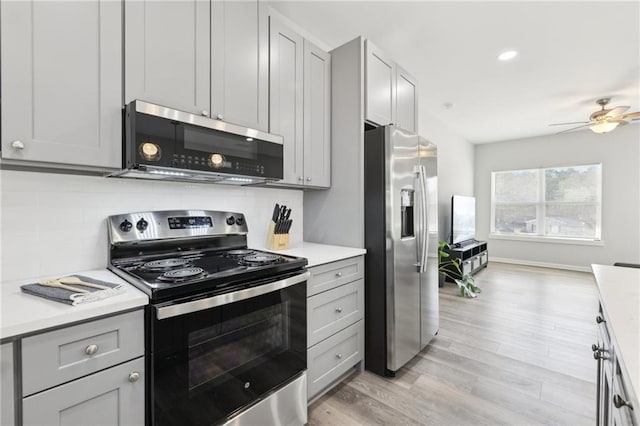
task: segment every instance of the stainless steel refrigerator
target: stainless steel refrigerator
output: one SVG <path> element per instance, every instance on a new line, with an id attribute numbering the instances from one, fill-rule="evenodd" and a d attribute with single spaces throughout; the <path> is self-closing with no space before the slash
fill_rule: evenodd
<path id="1" fill-rule="evenodd" d="M 435 145 L 416 135 L 391 125 L 365 131 L 364 161 L 365 209 L 365 246 L 367 250 L 365 274 L 365 368 L 377 374 L 391 376 L 424 348 L 438 331 L 438 275 L 437 271 L 438 233 L 437 206 L 437 150 Z"/>

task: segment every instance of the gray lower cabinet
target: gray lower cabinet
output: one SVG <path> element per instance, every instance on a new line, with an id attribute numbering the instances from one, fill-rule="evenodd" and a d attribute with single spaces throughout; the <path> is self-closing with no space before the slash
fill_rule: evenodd
<path id="1" fill-rule="evenodd" d="M 143 310 L 134 311 L 39 334 L 22 339 L 21 375 L 22 379 L 22 417 L 24 425 L 144 425 L 145 389 L 144 339 Z"/>
<path id="2" fill-rule="evenodd" d="M 331 140 L 330 133 L 330 55 L 297 33 L 278 18 L 271 15 L 269 19 L 270 25 L 269 51 L 270 83 L 270 111 L 269 131 L 284 136 L 284 171 L 282 180 L 278 185 L 305 187 L 328 188 L 331 182 L 330 175 Z"/>
<path id="3" fill-rule="evenodd" d="M 20 160 L 32 162 L 36 165 L 57 165 L 90 166 L 102 169 L 121 167 L 122 46 L 122 5 L 113 0 L 90 0 L 79 2 L 17 0 L 0 2 L 0 30 L 2 114 L 2 160 Z"/>
<path id="4" fill-rule="evenodd" d="M 329 390 L 361 363 L 364 358 L 364 256 L 355 257 L 310 268 L 311 276 L 307 283 L 307 316 L 308 338 L 307 344 L 308 384 L 308 401 L 314 400 Z"/>
<path id="5" fill-rule="evenodd" d="M 125 0 L 125 103 L 139 99 L 268 132 L 268 18 L 266 8 L 262 1 L 182 0 L 157 1 Z"/>
<path id="6" fill-rule="evenodd" d="M 14 408 L 15 404 L 14 393 L 14 371 L 13 348 L 13 343 L 11 342 L 0 345 L 0 393 L 1 397 L 0 414 L 0 425 L 11 425 L 15 424 L 15 415 Z"/>
<path id="7" fill-rule="evenodd" d="M 119 425 L 144 425 L 144 413 L 145 399 L 144 387 L 144 356 L 133 360 L 28 397 L 23 399 L 23 425 L 73 426 L 98 425 L 110 426 Z"/>

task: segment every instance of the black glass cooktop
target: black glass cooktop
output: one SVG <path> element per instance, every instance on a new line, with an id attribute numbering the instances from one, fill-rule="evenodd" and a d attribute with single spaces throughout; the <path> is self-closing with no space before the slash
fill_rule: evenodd
<path id="1" fill-rule="evenodd" d="M 113 260 L 110 268 L 149 295 L 152 301 L 188 294 L 214 290 L 224 291 L 228 288 L 235 288 L 239 284 L 261 279 L 303 268 L 307 263 L 307 259 L 244 248 L 238 248 L 229 250 L 211 250 L 138 257 Z"/>

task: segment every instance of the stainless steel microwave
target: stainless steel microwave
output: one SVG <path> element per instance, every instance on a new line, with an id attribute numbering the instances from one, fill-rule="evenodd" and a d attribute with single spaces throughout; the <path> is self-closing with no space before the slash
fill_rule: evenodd
<path id="1" fill-rule="evenodd" d="M 139 100 L 134 100 L 126 106 L 124 112 L 123 170 L 111 176 L 177 180 L 204 181 L 238 184 L 251 184 L 281 180 L 283 176 L 283 137 L 217 120 L 181 111 Z"/>

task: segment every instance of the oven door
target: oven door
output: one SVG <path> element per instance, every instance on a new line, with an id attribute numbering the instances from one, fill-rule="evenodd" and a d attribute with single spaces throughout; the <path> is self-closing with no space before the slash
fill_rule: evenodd
<path id="1" fill-rule="evenodd" d="M 309 272 L 299 273 L 230 293 L 183 302 L 149 306 L 147 311 L 148 339 L 147 345 L 149 376 L 147 423 L 155 425 L 208 425 L 222 422 L 262 399 L 301 374 L 306 368 L 306 282 Z"/>

